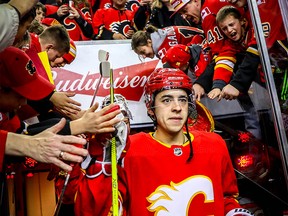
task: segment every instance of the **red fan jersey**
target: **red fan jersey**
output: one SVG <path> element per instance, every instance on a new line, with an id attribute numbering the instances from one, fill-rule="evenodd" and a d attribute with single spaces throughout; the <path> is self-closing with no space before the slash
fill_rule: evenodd
<path id="1" fill-rule="evenodd" d="M 69 19 L 69 18 L 68 14 L 63 20 L 62 16 L 61 18 L 57 17 L 57 19 L 66 29 L 70 37 L 73 41 L 90 40 L 89 38 L 85 37 L 78 23 L 77 23 L 75 19 Z M 92 20 L 91 13 L 90 9 L 86 7 L 85 8 L 83 4 L 83 8 L 79 7 L 78 12 L 80 15 L 82 19 L 86 21 L 86 23 L 92 24 Z M 58 6 L 49 5 L 45 5 L 47 9 L 47 13 L 46 16 L 49 17 L 53 17 L 53 14 L 57 13 L 58 7 Z"/>
<path id="2" fill-rule="evenodd" d="M 206 0 L 202 6 L 201 11 L 202 23 L 202 27 L 204 31 L 209 47 L 211 47 L 211 51 L 213 56 L 218 56 L 215 60 L 216 64 L 214 70 L 214 75 L 213 80 L 222 80 L 228 84 L 230 80 L 233 72 L 234 65 L 236 62 L 235 54 L 240 51 L 237 46 L 236 46 L 228 40 L 224 39 L 224 35 L 219 28 L 216 23 L 216 15 L 223 6 L 230 5 L 226 0 Z"/>
<path id="3" fill-rule="evenodd" d="M 172 26 L 170 27 L 166 27 L 155 32 L 151 33 L 151 38 L 153 46 L 152 47 L 154 52 L 159 59 L 162 59 L 165 55 L 168 49 L 173 46 L 177 44 L 181 44 L 188 45 L 194 37 L 194 36 L 203 34 L 203 30 L 194 27 L 184 26 Z"/>
<path id="4" fill-rule="evenodd" d="M 128 31 L 132 29 L 134 24 L 133 25 L 134 12 L 127 10 L 119 10 L 112 7 L 108 8 L 98 9 L 95 14 L 93 18 L 93 26 L 95 37 L 95 39 L 112 39 L 113 34 L 115 33 L 119 33 L 123 35 L 128 38 Z M 108 29 L 109 33 L 106 33 Z"/>
<path id="5" fill-rule="evenodd" d="M 266 43 L 268 50 L 273 45 L 276 40 L 284 40 L 288 37 L 287 36 L 284 26 L 279 5 L 277 1 L 269 0 L 258 0 L 257 2 L 261 20 L 262 24 L 262 28 L 266 39 Z M 250 16 L 249 9 L 246 13 L 249 21 L 252 25 L 251 17 Z"/>
<path id="6" fill-rule="evenodd" d="M 206 132 L 200 132 L 194 131 L 191 135 L 194 155 L 191 161 L 187 162 L 190 151 L 189 142 L 184 143 L 182 146 L 176 145 L 169 145 L 160 142 L 153 138 L 152 133 L 148 134 L 143 132 L 130 136 L 130 147 L 125 156 L 121 167 L 118 167 L 119 182 L 118 183 L 120 195 L 118 200 L 121 204 L 119 210 L 125 215 L 133 216 L 164 215 L 208 215 L 223 216 L 232 209 L 240 207 L 238 203 L 235 199 L 238 194 L 237 181 L 226 145 L 223 139 L 217 134 Z M 97 215 L 108 215 L 111 205 L 111 179 L 107 179 L 102 175 L 94 179 L 85 179 L 86 183 L 81 186 L 82 190 L 86 191 L 76 203 L 77 215 L 96 215 L 94 210 L 97 209 Z M 106 214 L 98 214 L 100 212 Z"/>

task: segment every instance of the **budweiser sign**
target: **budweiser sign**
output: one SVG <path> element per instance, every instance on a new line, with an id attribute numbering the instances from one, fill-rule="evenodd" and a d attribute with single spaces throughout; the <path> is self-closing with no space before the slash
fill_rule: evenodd
<path id="1" fill-rule="evenodd" d="M 99 71 L 89 71 L 85 74 L 80 74 L 76 72 L 67 70 L 62 68 L 58 68 L 53 70 L 53 77 L 57 91 L 74 92 L 78 94 L 89 95 L 93 95 L 95 90 L 99 84 L 97 95 L 104 97 L 109 94 L 110 86 L 110 78 L 101 78 Z M 153 60 L 145 63 L 137 64 L 115 69 L 113 71 L 114 92 L 122 95 L 128 100 L 139 101 L 143 93 L 143 89 L 148 77 L 155 68 L 159 60 Z"/>

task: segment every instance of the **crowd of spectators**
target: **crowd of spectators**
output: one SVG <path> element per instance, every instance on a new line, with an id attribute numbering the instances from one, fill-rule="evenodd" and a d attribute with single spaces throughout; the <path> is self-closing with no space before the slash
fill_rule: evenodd
<path id="1" fill-rule="evenodd" d="M 0 20 L 0 158 L 0 172 L 9 159 L 9 155 L 31 157 L 40 162 L 51 163 L 67 171 L 72 171 L 69 162 L 81 162 L 87 154 L 87 150 L 81 147 L 86 144 L 86 139 L 74 136 L 86 133 L 106 133 L 115 131 L 114 125 L 120 120 L 115 117 L 120 113 L 119 109 L 107 114 L 106 110 L 113 109 L 113 104 L 97 111 L 97 103 L 86 111 L 80 109 L 81 104 L 73 99 L 74 92 L 57 92 L 41 62 L 39 55 L 44 52 L 51 67 L 62 67 L 66 64 L 71 64 L 76 56 L 75 41 L 99 40 L 122 40 L 131 39 L 131 48 L 141 59 L 158 57 L 162 62 L 164 67 L 180 69 L 192 78 L 195 97 L 198 101 L 206 94 L 211 99 L 238 99 L 250 116 L 255 116 L 255 111 L 247 94 L 253 81 L 265 86 L 265 81 L 259 78 L 261 74 L 260 59 L 251 19 L 246 0 L 231 1 L 205 0 L 138 0 L 100 0 L 58 0 L 52 1 L 13 0 L 0 2 L 0 16 L 9 18 Z M 287 39 L 278 4 L 269 0 L 259 5 L 264 34 L 266 38 L 267 48 L 273 52 L 272 65 L 279 71 L 287 71 Z M 48 116 L 33 126 L 28 125 L 20 118 L 26 106 L 32 107 L 37 115 Z M 255 137 L 261 139 L 261 134 L 258 117 L 247 119 L 246 129 Z M 81 144 L 80 148 L 72 144 Z M 173 42 L 170 41 L 173 35 Z"/>

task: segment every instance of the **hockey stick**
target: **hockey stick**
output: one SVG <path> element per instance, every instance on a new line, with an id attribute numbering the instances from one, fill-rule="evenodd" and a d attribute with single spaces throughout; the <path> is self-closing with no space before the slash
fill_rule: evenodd
<path id="1" fill-rule="evenodd" d="M 70 172 L 68 172 L 66 177 L 65 180 L 63 187 L 61 191 L 61 193 L 58 201 L 56 207 L 55 211 L 54 216 L 58 216 L 59 212 L 61 208 L 62 203 L 64 194 L 66 190 L 67 185 L 70 178 Z"/>
<path id="2" fill-rule="evenodd" d="M 118 183 L 117 164 L 117 160 L 116 139 L 114 135 L 111 140 L 111 159 L 112 179 L 112 204 L 113 216 L 118 216 L 119 212 L 118 211 Z M 110 66 L 110 63 L 107 61 L 103 61 L 105 62 L 101 62 L 101 67 L 102 65 L 101 71 L 102 69 L 103 76 L 108 76 L 109 73 L 110 75 L 110 102 L 111 104 L 114 103 L 114 89 L 113 74 L 113 70 Z"/>
<path id="3" fill-rule="evenodd" d="M 100 70 L 100 80 L 98 82 L 95 90 L 93 96 L 90 106 L 91 107 L 93 106 L 98 90 L 103 77 L 103 73 L 101 72 L 103 71 L 101 67 L 102 62 L 108 61 L 109 56 L 109 52 L 103 50 L 99 50 L 98 53 L 98 59 L 100 62 L 99 68 Z M 109 77 L 109 74 L 108 76 L 104 76 L 105 77 Z"/>

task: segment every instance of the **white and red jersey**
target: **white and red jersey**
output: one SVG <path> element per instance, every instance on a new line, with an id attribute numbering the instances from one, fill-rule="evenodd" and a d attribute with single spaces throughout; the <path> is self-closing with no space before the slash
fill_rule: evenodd
<path id="1" fill-rule="evenodd" d="M 200 29 L 194 27 L 184 26 L 172 26 L 170 27 L 166 27 L 155 32 L 151 33 L 152 46 L 153 50 L 157 57 L 157 58 L 162 59 L 165 55 L 168 49 L 173 46 L 177 44 L 189 45 L 194 37 L 196 36 L 200 39 L 198 41 L 194 39 L 195 43 L 201 43 L 201 42 L 203 38 L 198 35 L 203 35 L 203 31 Z"/>
<path id="2" fill-rule="evenodd" d="M 126 10 L 119 10 L 112 7 L 108 8 L 98 9 L 94 15 L 92 25 L 93 23 L 93 28 L 95 36 L 95 39 L 113 39 L 112 37 L 114 33 L 119 33 L 123 35 L 128 38 L 128 31 L 132 29 L 133 29 L 134 23 L 133 21 L 135 12 L 130 11 L 125 9 Z M 107 30 L 111 33 L 107 34 L 106 35 Z"/>
<path id="3" fill-rule="evenodd" d="M 119 208 L 124 215 L 135 216 L 147 216 L 160 215 L 165 212 L 166 215 L 208 215 L 223 216 L 232 209 L 240 207 L 238 203 L 235 199 L 238 194 L 237 182 L 234 171 L 225 142 L 219 135 L 212 133 L 200 131 L 193 131 L 191 135 L 194 155 L 191 161 L 187 162 L 190 151 L 189 142 L 184 143 L 182 146 L 176 145 L 169 145 L 160 142 L 153 138 L 152 133 L 148 134 L 143 132 L 130 136 L 130 146 L 121 164 L 118 168 L 118 172 L 119 180 L 118 184 L 120 193 L 119 200 L 121 204 Z M 84 179 L 80 186 L 84 194 L 79 191 L 76 201 L 76 215 L 101 215 L 108 215 L 111 205 L 111 180 L 102 175 L 94 179 Z"/>
<path id="4" fill-rule="evenodd" d="M 240 51 L 237 46 L 230 41 L 226 39 L 220 29 L 216 23 L 216 15 L 223 6 L 232 5 L 225 0 L 206 0 L 202 6 L 201 11 L 202 22 L 202 26 L 206 38 L 208 43 L 208 46 L 211 47 L 211 51 L 213 56 L 218 56 L 214 59 L 216 64 L 214 70 L 214 75 L 213 80 L 223 80 L 227 85 L 232 77 L 234 65 L 236 61 L 235 55 Z"/>

